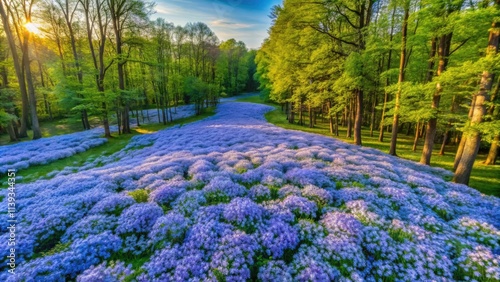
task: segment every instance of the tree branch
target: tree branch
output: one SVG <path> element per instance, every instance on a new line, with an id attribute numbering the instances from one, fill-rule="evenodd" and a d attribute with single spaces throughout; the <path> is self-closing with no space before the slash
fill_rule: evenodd
<path id="1" fill-rule="evenodd" d="M 468 42 L 469 39 L 470 41 L 471 37 L 470 37 L 466 39 L 457 46 L 454 50 L 450 51 L 449 56 L 450 56 L 456 51 Z"/>
<path id="2" fill-rule="evenodd" d="M 328 32 L 316 27 L 312 25 L 310 25 L 308 26 L 319 32 L 327 35 L 333 39 L 349 45 L 353 46 L 357 48 L 359 45 L 353 42 L 348 41 L 335 36 Z"/>
<path id="3" fill-rule="evenodd" d="M 105 67 L 103 71 L 104 75 L 108 69 L 113 65 L 115 59 L 112 59 L 108 66 Z"/>
<path id="4" fill-rule="evenodd" d="M 338 14 L 342 16 L 344 18 L 345 18 L 349 25 L 353 26 L 352 27 L 356 29 L 360 29 L 360 27 L 353 24 L 347 15 L 344 14 L 340 11 L 340 7 L 337 5 L 334 6 L 338 9 L 337 10 Z"/>

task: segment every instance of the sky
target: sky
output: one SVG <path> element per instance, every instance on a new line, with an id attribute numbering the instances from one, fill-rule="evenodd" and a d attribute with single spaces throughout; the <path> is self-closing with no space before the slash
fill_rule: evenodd
<path id="1" fill-rule="evenodd" d="M 208 25 L 221 41 L 234 38 L 238 41 L 243 41 L 248 48 L 258 49 L 263 41 L 267 36 L 267 31 L 271 25 L 271 20 L 269 16 L 272 6 L 281 4 L 281 0 L 157 0 L 155 8 L 156 12 L 151 18 L 163 17 L 166 21 L 183 26 L 189 22 L 203 22 Z"/>

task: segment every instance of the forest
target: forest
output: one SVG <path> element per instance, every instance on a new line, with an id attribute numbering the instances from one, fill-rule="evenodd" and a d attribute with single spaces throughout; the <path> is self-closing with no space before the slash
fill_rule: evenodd
<path id="1" fill-rule="evenodd" d="M 331 134 L 339 136 L 339 126 L 347 127 L 347 135 L 355 144 L 362 145 L 362 128 L 369 128 L 370 136 L 378 136 L 378 141 L 390 140 L 389 154 L 397 155 L 398 134 L 414 134 L 413 151 L 421 150 L 420 163 L 430 165 L 435 145 L 440 146 L 439 155 L 445 154 L 446 145 L 453 144 L 457 146 L 454 168 L 455 174 L 453 181 L 468 184 L 473 164 L 479 150 L 489 153 L 484 164 L 493 166 L 497 158 L 500 133 L 498 62 L 498 42 L 500 33 L 499 12 L 500 1 L 432 0 L 370 1 L 338 1 L 288 0 L 271 11 L 273 22 L 268 38 L 257 53 L 257 77 L 264 95 L 269 99 L 282 104 L 289 122 L 313 127 L 317 116 L 328 117 Z M 424 141 L 422 147 L 416 146 L 420 140 Z"/>
<path id="2" fill-rule="evenodd" d="M 0 133 L 9 135 L 10 142 L 29 137 L 36 139 L 41 138 L 41 122 L 67 118 L 80 121 L 82 131 L 98 125 L 104 126 L 106 138 L 111 136 L 110 124 L 118 124 L 118 134 L 130 133 L 130 115 L 144 115 L 143 109 L 157 109 L 159 122 L 166 123 L 172 119 L 172 107 L 187 104 L 195 104 L 197 115 L 210 105 L 215 105 L 220 97 L 232 96 L 242 92 L 257 89 L 253 77 L 256 67 L 254 61 L 256 51 L 248 49 L 243 42 L 232 39 L 221 42 L 216 35 L 204 22 L 194 22 L 179 27 L 162 18 L 153 19 L 155 3 L 138 0 L 65 0 L 43 1 L 5 0 L 0 3 L 0 14 L 4 30 L 0 35 Z"/>

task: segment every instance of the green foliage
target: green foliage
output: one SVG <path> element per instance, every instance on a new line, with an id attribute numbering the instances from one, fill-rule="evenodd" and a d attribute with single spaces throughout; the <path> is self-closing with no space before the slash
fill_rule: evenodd
<path id="1" fill-rule="evenodd" d="M 132 191 L 128 192 L 128 196 L 129 195 L 138 203 L 144 203 L 148 201 L 149 193 L 150 191 L 146 189 L 139 189 Z"/>

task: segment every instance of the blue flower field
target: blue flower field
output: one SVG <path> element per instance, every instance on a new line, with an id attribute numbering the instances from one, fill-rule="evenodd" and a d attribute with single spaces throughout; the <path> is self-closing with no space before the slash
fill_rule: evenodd
<path id="1" fill-rule="evenodd" d="M 9 275 L 6 263 L 1 266 L 0 281 L 282 281 L 500 281 L 500 199 L 482 194 L 467 186 L 448 182 L 449 172 L 393 157 L 373 149 L 355 146 L 322 136 L 278 128 L 266 122 L 263 115 L 272 107 L 248 103 L 226 102 L 218 106 L 217 115 L 195 123 L 134 137 L 126 148 L 108 157 L 99 158 L 99 165 L 91 161 L 74 172 L 56 173 L 52 179 L 17 185 L 16 275 Z M 51 143 L 46 147 L 54 150 L 24 159 L 21 168 L 70 155 Z M 105 141 L 89 133 L 89 137 L 68 149 L 77 152 Z M 7 214 L 1 214 L 2 242 L 9 241 Z M 16 161 L 1 159 L 0 168 L 3 172 Z M 2 205 L 7 206 L 7 190 L 2 190 Z M 3 243 L 4 254 L 10 247 Z M 24 147 L 28 156 L 30 147 Z"/>

